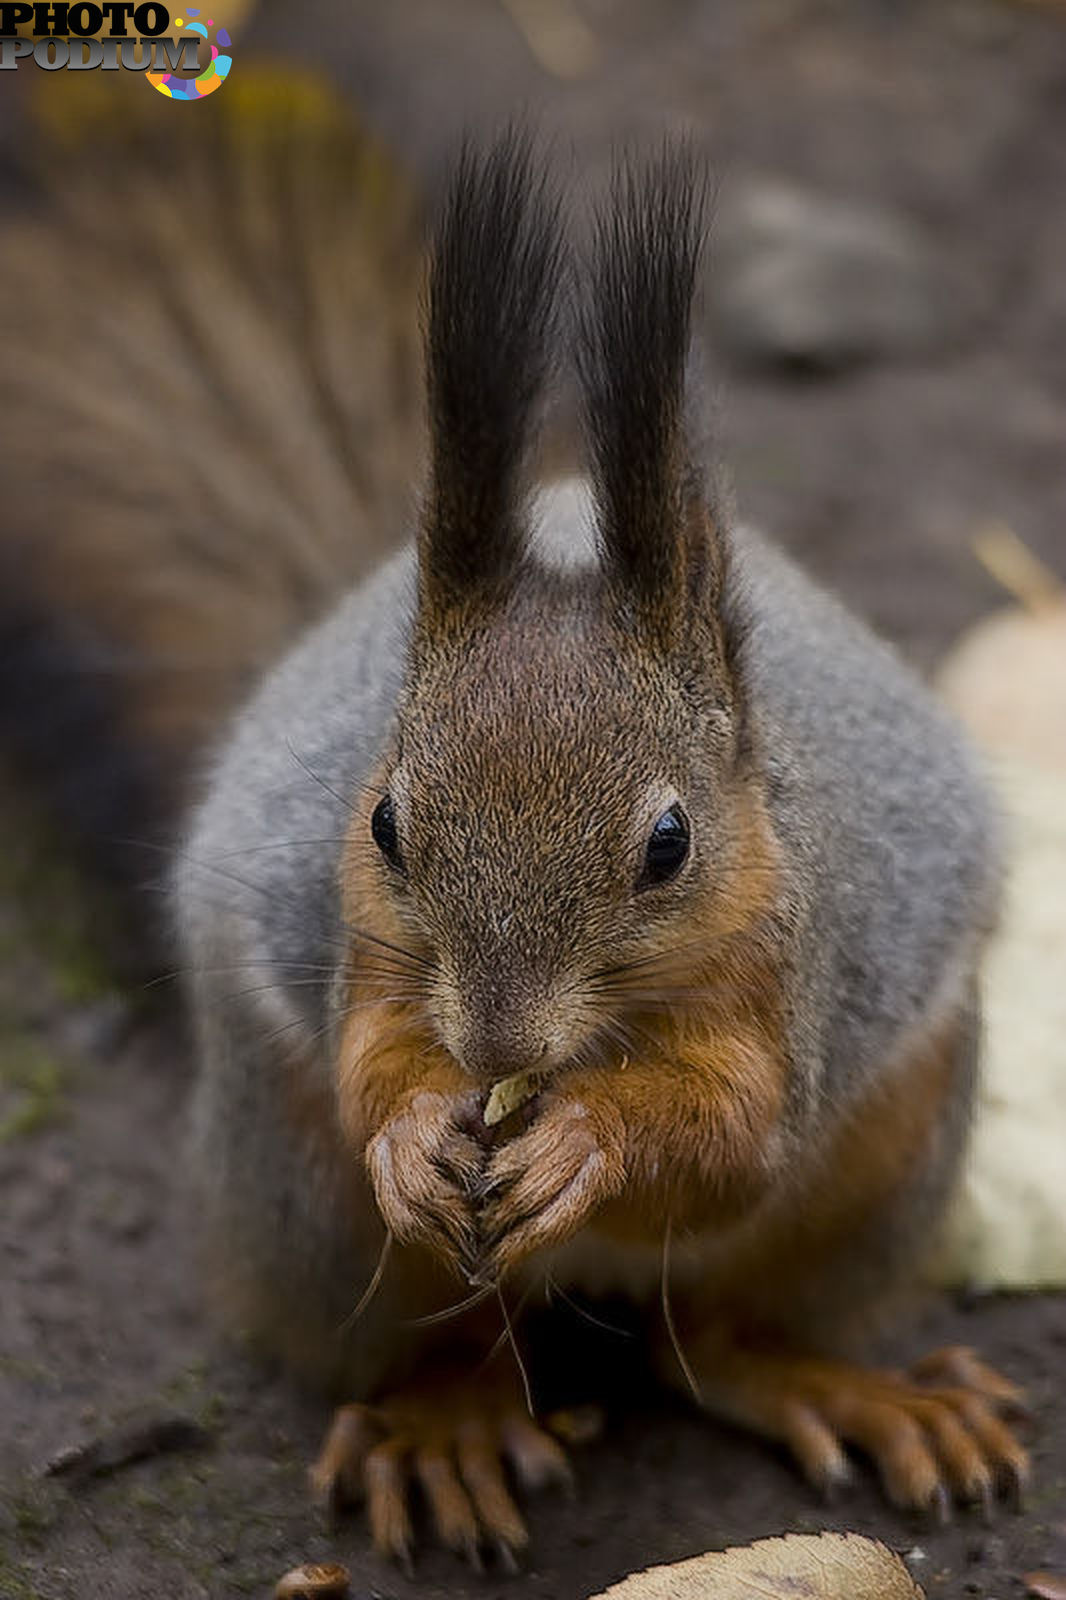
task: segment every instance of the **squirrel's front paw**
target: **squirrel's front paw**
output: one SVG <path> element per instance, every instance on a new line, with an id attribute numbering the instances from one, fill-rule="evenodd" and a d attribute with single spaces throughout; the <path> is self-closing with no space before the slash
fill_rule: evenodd
<path id="1" fill-rule="evenodd" d="M 483 1173 L 484 1150 L 466 1130 L 478 1117 L 477 1095 L 455 1096 L 428 1090 L 413 1091 L 366 1146 L 366 1163 L 381 1215 L 391 1233 L 403 1243 L 420 1243 L 452 1263 L 460 1271 L 469 1272 L 476 1255 L 477 1230 L 472 1197 Z"/>
<path id="2" fill-rule="evenodd" d="M 623 1128 L 619 1117 L 594 1112 L 578 1096 L 545 1095 L 531 1128 L 498 1149 L 491 1158 L 482 1186 L 483 1201 L 479 1215 L 481 1246 L 477 1275 L 479 1281 L 492 1282 L 535 1250 L 559 1244 L 576 1232 L 606 1200 L 621 1192 L 625 1177 Z"/>

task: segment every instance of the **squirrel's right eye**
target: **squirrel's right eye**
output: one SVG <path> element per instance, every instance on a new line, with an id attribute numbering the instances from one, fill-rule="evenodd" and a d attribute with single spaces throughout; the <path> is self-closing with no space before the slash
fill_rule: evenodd
<path id="1" fill-rule="evenodd" d="M 401 868 L 402 864 L 399 847 L 393 804 L 390 796 L 385 795 L 374 808 L 371 819 L 371 832 L 374 840 L 385 859 L 394 867 Z"/>

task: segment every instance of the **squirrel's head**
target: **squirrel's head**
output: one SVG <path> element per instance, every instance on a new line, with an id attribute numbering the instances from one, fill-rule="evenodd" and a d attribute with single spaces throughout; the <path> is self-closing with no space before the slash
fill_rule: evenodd
<path id="1" fill-rule="evenodd" d="M 426 315 L 431 474 L 419 536 L 418 593 L 406 686 L 369 824 L 381 882 L 404 943 L 428 962 L 425 1003 L 438 1038 L 472 1075 L 486 1082 L 527 1068 L 550 1069 L 628 1046 L 627 1015 L 652 993 L 661 963 L 713 936 L 716 906 L 734 902 L 748 824 L 749 731 L 738 665 L 741 646 L 724 517 L 710 502 L 687 443 L 685 388 L 690 312 L 702 240 L 704 190 L 698 167 L 686 153 L 666 154 L 643 175 L 624 170 L 600 219 L 589 294 L 575 321 L 590 460 L 584 541 L 574 495 L 530 494 L 526 474 L 531 423 L 557 345 L 555 311 L 564 262 L 557 206 L 532 172 L 528 148 L 512 135 L 482 160 L 463 157 L 445 206 L 430 270 Z"/>

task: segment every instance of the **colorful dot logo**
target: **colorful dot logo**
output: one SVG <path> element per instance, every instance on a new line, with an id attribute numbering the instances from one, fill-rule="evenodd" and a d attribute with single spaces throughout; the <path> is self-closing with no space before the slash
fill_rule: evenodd
<path id="1" fill-rule="evenodd" d="M 174 26 L 186 34 L 198 35 L 210 41 L 209 29 L 215 28 L 214 41 L 210 43 L 211 61 L 196 78 L 185 78 L 173 73 L 146 73 L 147 81 L 161 94 L 178 101 L 194 102 L 203 99 L 219 88 L 227 78 L 232 64 L 232 58 L 227 52 L 233 44 L 227 31 L 221 24 L 216 28 L 213 19 L 200 20 L 201 10 L 191 7 L 186 9 L 187 21 L 181 16 L 174 17 Z"/>

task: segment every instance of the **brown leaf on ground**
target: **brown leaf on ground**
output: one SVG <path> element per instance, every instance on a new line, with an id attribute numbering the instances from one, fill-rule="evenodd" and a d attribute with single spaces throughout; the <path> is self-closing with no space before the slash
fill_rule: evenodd
<path id="1" fill-rule="evenodd" d="M 1022 1580 L 1031 1596 L 1037 1597 L 1037 1600 L 1066 1600 L 1066 1576 L 1058 1575 L 1048 1572 L 1035 1571 L 1022 1575 Z"/>
<path id="2" fill-rule="evenodd" d="M 982 561 L 1027 604 L 1003 608 L 971 629 L 950 654 L 939 673 L 939 690 L 985 752 L 1003 815 L 1008 867 L 1003 906 L 982 972 L 985 1039 L 982 1086 L 969 1164 L 950 1219 L 941 1274 L 946 1281 L 1013 1290 L 1066 1285 L 1066 1248 L 1061 1221 L 1066 1203 L 1066 1173 L 1062 1163 L 1059 1107 L 1066 1089 L 1066 1000 L 1061 978 L 1066 950 L 1066 601 L 1060 586 L 1006 530 L 992 531 L 981 542 Z"/>
<path id="3" fill-rule="evenodd" d="M 826 1600 L 922 1600 L 922 1593 L 901 1560 L 879 1542 L 851 1534 L 825 1534 L 818 1536 L 787 1535 L 713 1553 L 632 1575 L 593 1600 L 713 1600 Z"/>

